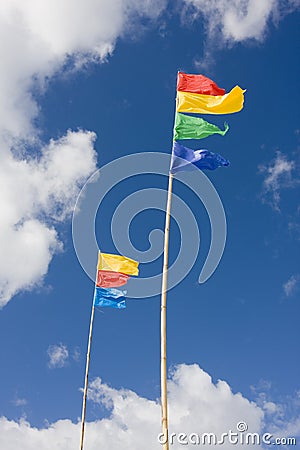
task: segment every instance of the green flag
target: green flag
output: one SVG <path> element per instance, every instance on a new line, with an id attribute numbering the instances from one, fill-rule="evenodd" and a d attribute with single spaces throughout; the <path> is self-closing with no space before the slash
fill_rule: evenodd
<path id="1" fill-rule="evenodd" d="M 215 125 L 208 122 L 201 118 L 197 117 L 190 116 L 180 113 L 176 113 L 175 123 L 174 130 L 174 140 L 187 139 L 201 139 L 209 136 L 213 134 L 218 134 L 225 135 L 229 128 L 227 123 L 224 124 L 225 128 L 226 129 L 222 130 Z"/>

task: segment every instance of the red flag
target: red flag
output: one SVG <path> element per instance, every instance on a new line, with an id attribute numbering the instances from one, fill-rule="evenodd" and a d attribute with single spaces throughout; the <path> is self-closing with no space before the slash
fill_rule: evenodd
<path id="1" fill-rule="evenodd" d="M 97 275 L 97 279 L 96 286 L 105 288 L 116 287 L 126 284 L 128 280 L 130 277 L 127 275 L 123 273 L 111 271 L 102 270 L 98 270 Z"/>
<path id="2" fill-rule="evenodd" d="M 177 83 L 177 90 L 180 91 L 195 93 L 207 95 L 218 96 L 225 94 L 225 89 L 218 87 L 216 83 L 210 79 L 200 74 L 187 74 L 182 72 L 178 72 Z"/>

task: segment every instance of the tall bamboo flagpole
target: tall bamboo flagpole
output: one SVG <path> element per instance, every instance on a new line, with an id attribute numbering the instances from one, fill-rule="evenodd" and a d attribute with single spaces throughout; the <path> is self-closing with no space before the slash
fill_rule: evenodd
<path id="1" fill-rule="evenodd" d="M 170 223 L 170 217 L 172 193 L 172 188 L 173 176 L 170 172 L 169 177 L 168 190 L 165 225 L 164 246 L 164 256 L 162 282 L 161 303 L 161 397 L 162 419 L 162 430 L 164 437 L 163 450 L 169 450 L 168 427 L 168 415 L 167 392 L 167 377 L 166 332 L 166 319 L 167 297 L 168 266 L 169 233 Z"/>
<path id="2" fill-rule="evenodd" d="M 87 394 L 88 386 L 88 379 L 89 371 L 90 359 L 90 355 L 92 339 L 93 324 L 94 318 L 94 310 L 95 312 L 94 302 L 93 302 L 90 321 L 90 322 L 88 345 L 86 363 L 85 380 L 83 396 L 82 410 L 81 427 L 80 446 L 80 450 L 83 450 L 84 438 L 85 425 L 86 407 Z"/>

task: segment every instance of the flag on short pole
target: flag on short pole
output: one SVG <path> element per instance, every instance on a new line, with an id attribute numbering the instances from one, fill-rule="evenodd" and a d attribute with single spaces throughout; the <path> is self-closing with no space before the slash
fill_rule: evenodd
<path id="1" fill-rule="evenodd" d="M 127 291 L 122 291 L 115 288 L 126 284 L 131 275 L 138 276 L 138 262 L 125 256 L 109 254 L 99 252 L 98 256 L 97 273 L 97 277 L 94 294 L 94 306 L 105 307 L 110 307 L 120 309 L 126 308 L 125 297 Z"/>
<path id="2" fill-rule="evenodd" d="M 95 283 L 95 288 L 91 314 L 86 363 L 85 378 L 83 394 L 80 442 L 80 450 L 83 450 L 85 427 L 86 407 L 88 386 L 88 382 L 90 358 L 92 338 L 95 306 L 120 309 L 126 308 L 125 299 L 126 292 L 114 288 L 126 284 L 131 275 L 138 275 L 138 262 L 124 256 L 118 255 L 107 254 L 99 252 L 98 256 L 97 275 Z"/>
<path id="3" fill-rule="evenodd" d="M 130 276 L 126 274 L 117 272 L 102 270 L 98 270 L 97 273 L 97 277 L 96 286 L 106 288 L 117 287 L 126 284 Z"/>
<path id="4" fill-rule="evenodd" d="M 137 276 L 139 271 L 138 272 L 138 267 L 139 263 L 136 261 L 127 257 L 120 255 L 108 254 L 99 252 L 98 259 L 98 270 L 111 271 L 124 273 L 124 274 Z"/>
<path id="5" fill-rule="evenodd" d="M 119 309 L 126 308 L 125 297 L 127 291 L 121 291 L 117 289 L 113 288 L 102 288 L 96 286 L 94 296 L 94 306 L 106 307 L 110 307 Z"/>

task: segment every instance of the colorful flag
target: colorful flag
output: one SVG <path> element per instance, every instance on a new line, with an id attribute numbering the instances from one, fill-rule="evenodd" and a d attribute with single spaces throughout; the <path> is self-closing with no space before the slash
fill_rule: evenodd
<path id="1" fill-rule="evenodd" d="M 126 307 L 125 302 L 125 296 L 126 292 L 115 289 L 114 287 L 121 286 L 127 283 L 130 275 L 138 275 L 138 262 L 124 256 L 119 255 L 107 254 L 99 252 L 98 256 L 97 275 L 94 298 L 94 306 L 109 307 L 117 308 L 121 309 Z"/>
<path id="2" fill-rule="evenodd" d="M 228 124 L 224 124 L 225 128 L 226 129 L 222 130 L 215 125 L 208 122 L 201 118 L 187 115 L 179 113 L 176 113 L 174 131 L 174 140 L 187 139 L 200 139 L 205 138 L 213 134 L 218 134 L 225 135 L 229 128 Z"/>
<path id="3" fill-rule="evenodd" d="M 200 74 L 187 74 L 182 72 L 178 72 L 177 83 L 177 90 L 182 91 L 201 94 L 217 96 L 224 95 L 225 93 L 225 89 L 220 88 L 215 82 L 208 78 Z"/>
<path id="4" fill-rule="evenodd" d="M 95 287 L 94 300 L 94 306 L 107 307 L 111 307 L 121 309 L 126 308 L 125 297 L 126 292 L 121 291 L 113 288 L 105 289 L 104 289 L 100 287 Z"/>
<path id="5" fill-rule="evenodd" d="M 177 112 L 183 112 L 205 114 L 228 114 L 240 111 L 243 107 L 245 90 L 241 89 L 239 86 L 235 86 L 230 92 L 224 95 L 220 96 L 207 95 L 180 91 L 177 92 Z"/>
<path id="6" fill-rule="evenodd" d="M 111 271 L 116 272 L 120 272 L 125 274 L 137 276 L 138 274 L 138 262 L 124 256 L 119 255 L 107 254 L 99 252 L 98 259 L 98 270 Z"/>
<path id="7" fill-rule="evenodd" d="M 175 141 L 174 141 L 173 145 L 171 165 L 170 172 L 174 174 L 178 172 L 191 169 L 195 166 L 202 170 L 203 169 L 214 170 L 221 166 L 229 166 L 229 161 L 224 158 L 220 155 L 216 153 L 213 153 L 207 150 L 193 150 L 182 145 Z"/>
<path id="8" fill-rule="evenodd" d="M 110 271 L 101 270 L 97 270 L 97 277 L 96 286 L 105 288 L 116 287 L 121 286 L 127 283 L 128 279 L 130 278 L 129 275 L 122 273 Z"/>

